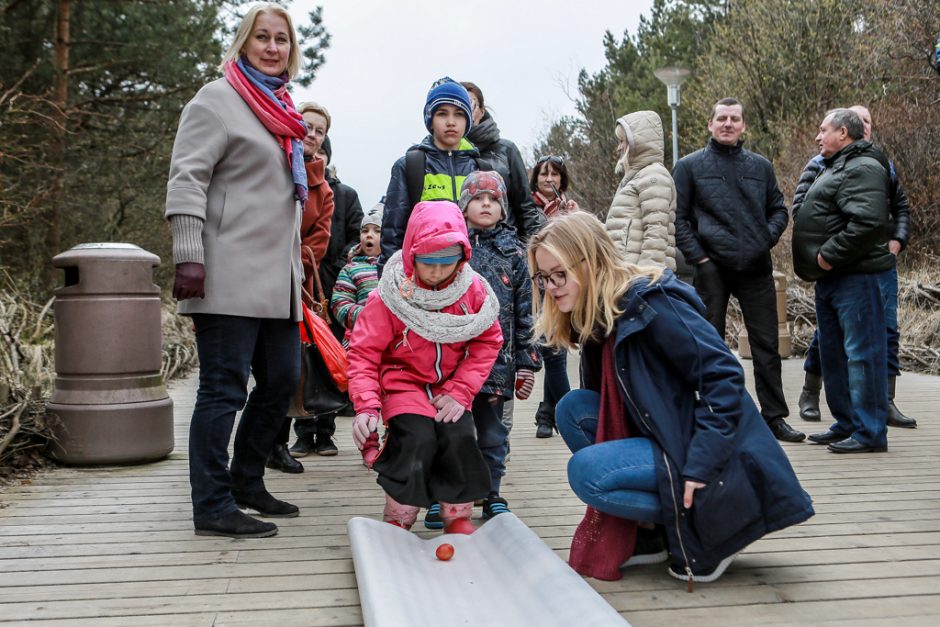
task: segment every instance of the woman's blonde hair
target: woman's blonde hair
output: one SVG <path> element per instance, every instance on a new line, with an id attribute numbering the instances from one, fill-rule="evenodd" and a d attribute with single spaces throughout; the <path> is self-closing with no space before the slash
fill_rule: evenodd
<path id="1" fill-rule="evenodd" d="M 315 102 L 305 102 L 300 104 L 297 108 L 298 113 L 302 115 L 307 112 L 310 112 L 318 114 L 324 117 L 326 121 L 326 131 L 327 135 L 331 126 L 331 115 L 325 107 Z"/>
<path id="2" fill-rule="evenodd" d="M 290 48 L 286 70 L 290 78 L 296 77 L 301 68 L 301 52 L 298 45 L 295 29 L 290 15 L 284 7 L 274 3 L 262 3 L 253 6 L 244 17 L 239 25 L 232 43 L 224 55 L 220 69 L 224 69 L 224 65 L 229 61 L 237 61 L 240 56 L 253 29 L 258 16 L 263 13 L 273 14 L 282 17 L 287 23 L 290 42 Z"/>
<path id="3" fill-rule="evenodd" d="M 560 311 L 552 297 L 542 297 L 539 289 L 533 289 L 533 315 L 535 319 L 534 336 L 544 336 L 546 345 L 568 349 L 585 343 L 594 335 L 605 337 L 613 331 L 618 318 L 623 312 L 619 302 L 631 284 L 638 279 L 658 280 L 663 272 L 663 268 L 635 266 L 624 261 L 616 249 L 603 224 L 593 215 L 583 211 L 576 211 L 569 214 L 553 217 L 540 231 L 530 238 L 528 246 L 528 262 L 533 275 L 539 270 L 535 255 L 540 248 L 555 257 L 565 269 L 570 279 L 574 278 L 580 284 L 580 293 L 570 314 Z"/>

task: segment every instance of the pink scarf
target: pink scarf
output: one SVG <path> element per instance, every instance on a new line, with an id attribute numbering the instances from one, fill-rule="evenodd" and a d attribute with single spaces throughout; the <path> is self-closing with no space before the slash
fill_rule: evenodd
<path id="1" fill-rule="evenodd" d="M 581 575 L 611 581 L 621 579 L 620 566 L 632 555 L 635 548 L 637 529 L 636 522 L 600 512 L 589 506 L 573 537 L 569 557 L 569 565 Z M 614 355 L 615 334 L 611 334 L 604 343 L 602 350 L 601 385 L 601 404 L 595 443 L 598 443 L 630 437 L 623 403 L 618 391 Z"/>
<path id="2" fill-rule="evenodd" d="M 259 82 L 257 78 L 251 76 L 240 62 L 230 61 L 224 65 L 225 77 L 252 110 L 255 115 L 270 133 L 274 136 L 285 152 L 298 197 L 302 203 L 306 203 L 307 191 L 306 174 L 303 161 L 302 143 L 307 131 L 302 117 L 296 110 L 287 89 L 288 79 L 279 77 L 263 77 L 269 86 Z M 262 74 L 252 68 L 256 74 Z"/>

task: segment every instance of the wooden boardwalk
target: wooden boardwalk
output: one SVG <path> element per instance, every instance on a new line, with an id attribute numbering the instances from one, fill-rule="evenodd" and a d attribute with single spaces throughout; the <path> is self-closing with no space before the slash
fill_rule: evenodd
<path id="1" fill-rule="evenodd" d="M 349 419 L 339 419 L 339 457 L 306 459 L 303 475 L 271 474 L 267 482 L 272 492 L 301 506 L 301 517 L 278 522 L 281 533 L 274 538 L 242 541 L 197 537 L 192 532 L 187 465 L 187 426 L 195 394 L 193 377 L 170 387 L 176 403 L 176 451 L 164 462 L 144 466 L 58 469 L 40 475 L 31 484 L 5 488 L 0 497 L 0 622 L 81 625 L 360 625 L 362 620 L 345 524 L 350 516 L 379 516 L 384 499 L 372 476 L 360 464 L 349 434 Z M 769 536 L 748 548 L 719 582 L 686 593 L 685 585 L 668 578 L 662 565 L 632 569 L 618 582 L 589 581 L 632 625 L 906 625 L 940 625 L 940 378 L 905 374 L 898 382 L 901 407 L 920 421 L 917 431 L 891 430 L 888 455 L 837 456 L 808 443 L 784 445 L 804 485 L 814 498 L 817 515 L 804 524 Z M 511 462 L 503 490 L 514 512 L 563 557 L 584 509 L 567 485 L 565 471 L 568 454 L 560 438 L 535 440 L 532 422 L 535 402 L 517 403 Z M 802 376 L 798 359 L 784 362 L 785 388 L 793 410 Z M 816 429 L 795 418 L 795 427 Z"/>

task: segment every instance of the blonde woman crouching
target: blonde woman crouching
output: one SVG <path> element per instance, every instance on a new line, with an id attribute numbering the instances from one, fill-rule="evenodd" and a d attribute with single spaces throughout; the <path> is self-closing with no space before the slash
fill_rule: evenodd
<path id="1" fill-rule="evenodd" d="M 601 579 L 619 579 L 621 567 L 670 560 L 669 575 L 684 581 L 712 582 L 720 577 L 739 551 L 765 534 L 807 520 L 814 512 L 809 495 L 802 489 L 783 451 L 767 427 L 745 387 L 742 367 L 704 316 L 704 306 L 692 288 L 678 280 L 670 270 L 640 267 L 623 262 L 601 222 L 586 212 L 557 216 L 529 240 L 528 257 L 539 290 L 534 291 L 535 336 L 543 335 L 549 347 L 581 348 L 582 389 L 570 391 L 557 406 L 558 429 L 573 454 L 568 463 L 569 484 L 589 507 L 571 542 L 570 563 L 581 574 Z"/>

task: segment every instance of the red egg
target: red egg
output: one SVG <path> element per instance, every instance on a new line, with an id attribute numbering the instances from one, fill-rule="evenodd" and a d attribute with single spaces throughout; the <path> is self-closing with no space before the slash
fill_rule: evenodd
<path id="1" fill-rule="evenodd" d="M 436 556 L 439 560 L 444 561 L 449 561 L 453 557 L 455 550 L 452 544 L 444 543 L 438 546 L 436 550 Z"/>

